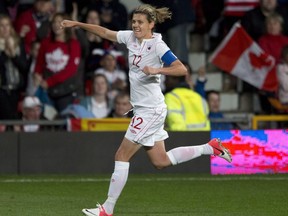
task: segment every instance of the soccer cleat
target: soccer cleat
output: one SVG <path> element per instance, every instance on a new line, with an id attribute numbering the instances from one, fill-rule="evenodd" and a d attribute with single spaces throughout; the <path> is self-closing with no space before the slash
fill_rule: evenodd
<path id="1" fill-rule="evenodd" d="M 106 213 L 104 208 L 103 207 L 103 206 L 98 203 L 96 206 L 97 206 L 97 208 L 89 209 L 82 209 L 82 212 L 87 216 L 113 216 L 112 214 L 108 214 Z"/>
<path id="2" fill-rule="evenodd" d="M 213 148 L 213 154 L 224 159 L 230 163 L 232 162 L 232 158 L 229 150 L 223 146 L 220 139 L 219 138 L 215 138 L 211 140 L 207 143 Z"/>

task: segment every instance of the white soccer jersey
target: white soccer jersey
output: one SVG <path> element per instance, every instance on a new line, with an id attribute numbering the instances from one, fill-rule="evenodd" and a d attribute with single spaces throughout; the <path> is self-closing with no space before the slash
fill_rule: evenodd
<path id="1" fill-rule="evenodd" d="M 163 40 L 161 34 L 153 33 L 153 38 L 149 39 L 144 39 L 141 44 L 138 41 L 135 37 L 133 31 L 126 30 L 128 31 L 119 31 L 117 34 L 117 39 L 119 43 L 123 43 L 127 46 L 128 50 L 129 65 L 130 97 L 131 103 L 133 106 L 152 107 L 160 106 L 164 104 L 164 97 L 161 90 L 160 85 L 160 75 L 147 75 L 142 71 L 145 66 L 151 66 L 149 67 L 159 68 L 163 66 L 161 58 L 166 52 L 170 50 L 169 48 Z"/>

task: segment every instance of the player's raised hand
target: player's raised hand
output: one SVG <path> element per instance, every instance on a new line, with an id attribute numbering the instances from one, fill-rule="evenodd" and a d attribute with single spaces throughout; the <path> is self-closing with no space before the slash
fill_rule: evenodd
<path id="1" fill-rule="evenodd" d="M 77 21 L 67 20 L 63 20 L 60 24 L 60 28 L 63 29 L 68 27 L 72 27 L 76 26 L 78 22 Z"/>

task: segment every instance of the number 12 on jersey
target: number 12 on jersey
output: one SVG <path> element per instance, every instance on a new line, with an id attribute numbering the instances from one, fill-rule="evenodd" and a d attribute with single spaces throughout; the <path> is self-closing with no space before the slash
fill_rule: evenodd
<path id="1" fill-rule="evenodd" d="M 139 68 L 140 67 L 139 64 L 142 59 L 142 56 L 140 55 L 135 55 L 134 53 L 133 57 L 134 56 L 132 64 L 133 65 Z"/>

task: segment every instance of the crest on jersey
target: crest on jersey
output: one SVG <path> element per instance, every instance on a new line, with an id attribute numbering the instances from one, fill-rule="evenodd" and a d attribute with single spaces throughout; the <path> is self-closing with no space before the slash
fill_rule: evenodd
<path id="1" fill-rule="evenodd" d="M 150 52 L 150 51 L 152 47 L 152 45 L 148 45 L 146 49 L 146 52 Z"/>

